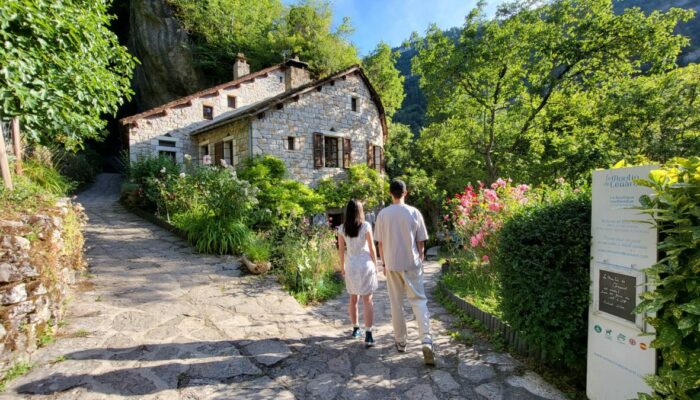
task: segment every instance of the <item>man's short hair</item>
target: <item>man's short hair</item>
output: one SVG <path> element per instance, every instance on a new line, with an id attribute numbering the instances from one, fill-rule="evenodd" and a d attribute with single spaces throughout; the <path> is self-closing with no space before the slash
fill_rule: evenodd
<path id="1" fill-rule="evenodd" d="M 407 192 L 406 185 L 402 180 L 396 179 L 390 183 L 390 191 L 391 195 L 395 198 L 400 198 Z"/>

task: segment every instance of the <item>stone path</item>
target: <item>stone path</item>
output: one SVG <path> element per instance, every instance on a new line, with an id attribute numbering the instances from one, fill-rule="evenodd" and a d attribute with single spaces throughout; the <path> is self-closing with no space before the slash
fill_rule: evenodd
<path id="1" fill-rule="evenodd" d="M 376 300 L 376 347 L 365 350 L 361 341 L 349 339 L 345 313 L 347 301 L 346 295 L 317 307 L 304 308 L 278 286 L 273 277 L 242 276 L 235 258 L 195 255 L 187 244 L 171 234 L 132 215 L 116 203 L 120 181 L 119 175 L 101 174 L 93 187 L 79 197 L 91 218 L 86 229 L 90 270 L 69 305 L 68 318 L 58 341 L 38 351 L 32 361 L 37 365 L 30 373 L 11 382 L 2 398 L 105 399 L 126 397 L 156 399 L 520 399 L 560 399 L 564 396 L 507 354 L 492 352 L 485 343 L 468 347 L 451 341 L 446 333 L 452 317 L 433 300 L 430 304 L 439 359 L 437 368 L 424 367 L 417 343 L 410 344 L 407 352 L 399 355 L 393 347 L 386 290 L 383 278 Z M 428 262 L 425 269 L 431 291 L 438 265 Z M 410 319 L 410 337 L 417 339 L 415 323 Z"/>

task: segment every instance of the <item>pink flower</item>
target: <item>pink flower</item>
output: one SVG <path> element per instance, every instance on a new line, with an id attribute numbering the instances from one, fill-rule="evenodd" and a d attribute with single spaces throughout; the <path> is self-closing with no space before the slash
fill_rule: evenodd
<path id="1" fill-rule="evenodd" d="M 465 221 L 461 219 L 458 221 L 458 224 L 462 226 L 465 225 Z"/>
<path id="2" fill-rule="evenodd" d="M 507 185 L 506 181 L 501 178 L 499 178 L 495 183 L 498 185 L 496 186 L 505 187 Z"/>
<path id="3" fill-rule="evenodd" d="M 500 186 L 499 185 L 497 182 L 495 182 L 491 184 L 491 188 L 495 190 L 496 189 Z"/>
<path id="4" fill-rule="evenodd" d="M 472 236 L 470 239 L 470 243 L 473 248 L 478 246 L 479 244 L 479 240 L 475 237 L 477 236 Z"/>
<path id="5" fill-rule="evenodd" d="M 499 211 L 501 208 L 500 204 L 496 203 L 490 203 L 488 207 L 490 211 Z"/>
<path id="6" fill-rule="evenodd" d="M 529 186 L 525 184 L 521 184 L 517 187 L 520 192 L 524 192 L 528 190 L 529 190 Z"/>
<path id="7" fill-rule="evenodd" d="M 449 215 L 444 215 L 444 221 L 449 221 Z"/>
<path id="8" fill-rule="evenodd" d="M 477 181 L 479 186 L 479 189 L 483 189 L 484 188 L 484 184 L 480 181 Z"/>
<path id="9" fill-rule="evenodd" d="M 488 255 L 483 255 L 482 257 L 482 261 L 488 263 L 490 260 Z"/>
<path id="10" fill-rule="evenodd" d="M 498 200 L 498 196 L 496 192 L 495 191 L 490 189 L 487 189 L 483 191 L 484 196 L 488 201 L 493 202 Z"/>

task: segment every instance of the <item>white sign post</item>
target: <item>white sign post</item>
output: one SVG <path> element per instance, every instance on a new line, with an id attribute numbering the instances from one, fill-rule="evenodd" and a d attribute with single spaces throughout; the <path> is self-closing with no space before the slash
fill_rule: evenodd
<path id="1" fill-rule="evenodd" d="M 650 393 L 650 389 L 643 379 L 646 375 L 656 373 L 656 352 L 649 345 L 653 338 L 653 328 L 645 323 L 643 315 L 635 315 L 632 311 L 639 302 L 639 295 L 647 290 L 643 269 L 651 266 L 657 262 L 657 232 L 651 223 L 651 216 L 639 212 L 639 197 L 651 193 L 649 188 L 636 185 L 633 180 L 647 177 L 654 165 L 598 171 L 593 172 L 592 202 L 591 293 L 592 303 L 589 309 L 587 370 L 587 396 L 592 400 L 612 400 L 636 398 L 639 392 Z"/>

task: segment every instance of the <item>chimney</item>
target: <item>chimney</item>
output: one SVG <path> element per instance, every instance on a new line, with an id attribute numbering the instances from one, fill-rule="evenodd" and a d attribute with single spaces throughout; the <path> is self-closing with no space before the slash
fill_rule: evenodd
<path id="1" fill-rule="evenodd" d="M 233 66 L 233 79 L 236 80 L 243 76 L 250 74 L 250 67 L 243 53 L 238 53 L 235 58 Z"/>
<path id="2" fill-rule="evenodd" d="M 298 56 L 296 56 L 285 62 L 285 90 L 287 91 L 298 87 L 311 81 L 310 75 L 308 69 L 308 64 L 299 60 Z"/>

